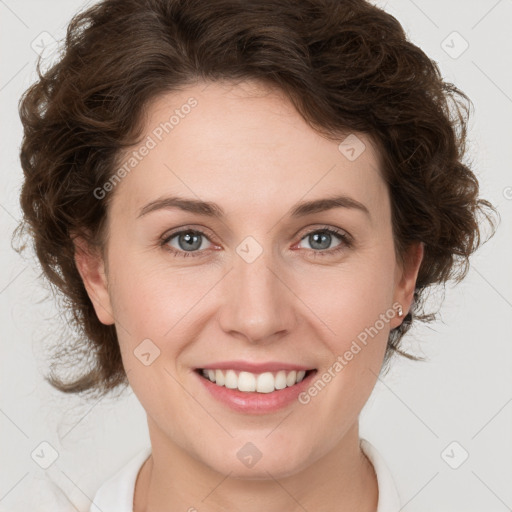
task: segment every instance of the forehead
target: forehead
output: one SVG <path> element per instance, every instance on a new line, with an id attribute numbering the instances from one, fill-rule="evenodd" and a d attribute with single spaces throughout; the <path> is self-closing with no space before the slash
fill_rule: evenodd
<path id="1" fill-rule="evenodd" d="M 122 162 L 132 164 L 124 167 L 129 171 L 115 190 L 114 201 L 120 203 L 126 213 L 139 209 L 146 202 L 168 195 L 181 195 L 220 203 L 225 211 L 243 214 L 245 207 L 257 205 L 266 211 L 274 210 L 277 205 L 291 206 L 300 200 L 308 200 L 338 193 L 348 194 L 373 209 L 384 211 L 387 207 L 387 191 L 379 169 L 379 156 L 371 139 L 363 134 L 346 132 L 338 141 L 328 140 L 310 127 L 281 92 L 254 82 L 233 83 L 227 82 L 213 82 L 208 84 L 202 83 L 163 95 L 152 101 L 146 109 L 142 142 L 127 151 Z M 339 144 L 344 140 L 348 141 L 340 148 Z"/>

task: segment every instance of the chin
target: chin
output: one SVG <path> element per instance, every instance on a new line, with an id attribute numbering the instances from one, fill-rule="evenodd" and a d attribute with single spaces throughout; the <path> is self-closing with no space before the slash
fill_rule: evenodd
<path id="1" fill-rule="evenodd" d="M 285 448 L 273 447 L 267 443 L 267 447 L 260 450 L 256 447 L 256 443 L 247 442 L 238 447 L 230 456 L 226 456 L 227 450 L 221 452 L 217 458 L 202 461 L 215 471 L 225 475 L 229 474 L 231 478 L 243 480 L 267 480 L 270 478 L 285 478 L 297 473 L 308 466 L 308 455 L 297 453 L 296 449 L 291 451 Z"/>

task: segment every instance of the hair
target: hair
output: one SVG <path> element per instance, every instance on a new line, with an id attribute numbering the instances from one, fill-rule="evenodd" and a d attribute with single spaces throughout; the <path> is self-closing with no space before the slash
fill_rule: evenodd
<path id="1" fill-rule="evenodd" d="M 480 215 L 495 229 L 494 206 L 480 198 L 477 177 L 464 161 L 467 123 L 472 103 L 454 84 L 443 81 L 437 64 L 408 39 L 396 18 L 365 0 L 105 0 L 79 13 L 70 21 L 60 59 L 43 72 L 37 60 L 38 80 L 24 92 L 18 107 L 24 131 L 20 154 L 24 177 L 20 200 L 24 217 L 16 232 L 20 235 L 28 233 L 50 289 L 57 293 L 78 335 L 73 346 L 62 344 L 53 358 L 52 368 L 65 360 L 78 365 L 88 352 L 93 364 L 65 381 L 53 372 L 44 378 L 63 393 L 108 392 L 127 382 L 114 325 L 104 325 L 98 320 L 75 263 L 74 235 L 81 234 L 92 247 L 105 247 L 104 227 L 112 191 L 99 201 L 93 191 L 107 182 L 119 164 L 123 150 L 140 141 L 145 108 L 160 95 L 181 89 L 200 80 L 257 80 L 284 93 L 311 128 L 329 139 L 340 133 L 358 132 L 367 134 L 379 149 L 383 176 L 389 189 L 395 250 L 399 256 L 414 242 L 423 242 L 424 250 L 411 308 L 400 326 L 390 331 L 383 368 L 394 352 L 415 361 L 422 359 L 400 350 L 401 340 L 414 321 L 433 321 L 435 313 L 425 311 L 427 289 L 451 280 L 460 281 L 468 271 L 470 254 L 481 245 Z"/>

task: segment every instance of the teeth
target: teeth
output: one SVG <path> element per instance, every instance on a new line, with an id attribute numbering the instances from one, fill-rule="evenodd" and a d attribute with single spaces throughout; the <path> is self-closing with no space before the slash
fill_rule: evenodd
<path id="1" fill-rule="evenodd" d="M 292 371 L 288 373 L 286 377 L 286 382 L 287 386 L 292 386 L 296 381 L 297 373 L 296 371 Z"/>
<path id="2" fill-rule="evenodd" d="M 279 389 L 283 389 L 287 387 L 286 372 L 284 371 L 280 371 L 276 373 L 275 382 L 275 388 L 279 390 Z"/>
<path id="3" fill-rule="evenodd" d="M 259 374 L 256 380 L 256 391 L 262 393 L 267 393 L 275 391 L 275 379 L 271 372 L 264 372 L 266 373 Z"/>
<path id="4" fill-rule="evenodd" d="M 232 389 L 236 389 L 238 386 L 238 379 L 236 373 L 232 370 L 227 370 L 226 374 L 225 375 L 225 384 L 224 382 L 225 387 Z"/>
<path id="5" fill-rule="evenodd" d="M 206 378 L 220 386 L 224 386 L 230 389 L 237 389 L 243 392 L 251 392 L 268 393 L 288 387 L 290 387 L 300 382 L 304 379 L 306 372 L 302 370 L 300 371 L 289 371 L 281 370 L 274 373 L 270 372 L 266 372 L 259 374 L 243 371 L 237 372 L 231 369 L 225 371 L 218 369 L 215 370 L 211 369 L 206 370 L 202 369 L 202 375 Z"/>
<path id="6" fill-rule="evenodd" d="M 233 370 L 228 370 L 228 373 L 233 372 L 237 381 L 237 387 L 240 391 L 249 392 L 254 392 L 256 389 L 256 377 L 254 374 L 244 371 L 240 372 L 238 378 Z"/>
<path id="7" fill-rule="evenodd" d="M 224 376 L 224 372 L 223 374 L 222 370 L 215 370 L 215 382 L 220 386 L 224 386 L 225 381 Z"/>

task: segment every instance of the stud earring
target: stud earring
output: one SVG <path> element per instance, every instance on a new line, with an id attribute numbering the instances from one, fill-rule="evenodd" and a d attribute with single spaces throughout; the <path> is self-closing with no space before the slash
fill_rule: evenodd
<path id="1" fill-rule="evenodd" d="M 403 316 L 403 311 L 401 306 L 400 305 L 398 312 L 398 316 L 401 317 Z"/>

